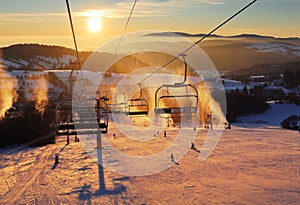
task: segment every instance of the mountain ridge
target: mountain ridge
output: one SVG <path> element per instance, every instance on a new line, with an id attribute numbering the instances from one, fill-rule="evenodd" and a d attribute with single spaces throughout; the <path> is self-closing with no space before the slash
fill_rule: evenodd
<path id="1" fill-rule="evenodd" d="M 288 63 L 300 61 L 300 40 L 298 37 L 292 38 L 278 38 L 267 36 L 262 36 L 255 34 L 239 34 L 239 35 L 224 37 L 218 37 L 218 35 L 211 35 L 212 39 L 202 42 L 199 45 L 212 61 L 219 71 L 233 71 L 251 69 L 256 65 L 266 65 L 266 67 L 271 67 L 267 65 L 280 65 L 284 63 Z M 0 68 L 8 70 L 19 69 L 29 70 L 64 69 L 76 69 L 77 63 L 74 49 L 61 46 L 37 44 L 17 44 L 0 48 Z M 145 42 L 148 43 L 156 43 L 160 46 L 166 46 L 172 49 L 178 47 L 178 43 L 165 41 L 159 42 Z M 87 52 L 83 51 L 79 53 L 82 66 L 93 52 Z M 97 55 L 102 55 L 107 60 L 112 58 L 114 54 L 97 52 Z M 174 35 L 174 33 L 168 32 L 162 33 L 151 33 L 147 35 L 166 35 L 165 38 L 169 35 Z M 191 34 L 179 32 L 182 35 L 205 35 L 203 34 Z M 155 59 L 150 60 L 151 65 Z M 135 45 L 139 47 L 144 45 Z M 139 66 L 143 66 L 142 62 Z"/>
<path id="2" fill-rule="evenodd" d="M 245 33 L 243 34 L 232 35 L 226 36 L 222 35 L 212 34 L 208 37 L 213 38 L 256 38 L 269 39 L 288 40 L 300 40 L 300 38 L 298 37 L 280 37 L 268 36 L 256 34 L 249 34 Z M 146 36 L 170 36 L 179 35 L 185 37 L 203 37 L 208 35 L 203 33 L 198 33 L 194 34 L 183 32 L 174 32 L 168 31 L 166 32 L 160 32 L 147 34 Z"/>

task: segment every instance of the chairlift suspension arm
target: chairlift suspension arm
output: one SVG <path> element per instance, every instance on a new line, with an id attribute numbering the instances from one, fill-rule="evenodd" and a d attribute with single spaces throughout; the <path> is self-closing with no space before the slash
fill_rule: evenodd
<path id="1" fill-rule="evenodd" d="M 138 84 L 140 89 L 139 96 L 139 97 L 134 100 L 141 100 L 142 98 L 142 88 L 140 83 Z M 124 98 L 125 100 L 125 96 L 124 94 Z"/>
<path id="2" fill-rule="evenodd" d="M 181 55 L 184 61 L 184 81 L 180 83 L 174 83 L 177 84 L 184 84 L 186 82 L 187 76 L 187 63 L 185 57 L 186 56 L 188 55 L 183 53 Z"/>
<path id="3" fill-rule="evenodd" d="M 123 99 L 124 99 L 123 103 L 126 103 L 126 99 L 125 92 L 121 93 L 123 94 Z"/>
<path id="4" fill-rule="evenodd" d="M 140 95 L 139 99 L 143 98 L 142 97 L 142 89 L 141 84 L 139 84 L 140 90 Z"/>

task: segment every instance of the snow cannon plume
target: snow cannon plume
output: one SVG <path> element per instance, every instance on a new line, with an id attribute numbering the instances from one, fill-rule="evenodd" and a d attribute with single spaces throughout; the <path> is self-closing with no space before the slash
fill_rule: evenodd
<path id="1" fill-rule="evenodd" d="M 16 101 L 18 97 L 16 90 L 18 84 L 17 83 L 17 79 L 16 79 L 10 75 L 5 71 L 1 69 L 0 70 L 0 119 L 5 118 L 5 115 L 6 111 L 12 107 L 14 102 L 16 102 Z"/>
<path id="2" fill-rule="evenodd" d="M 213 122 L 212 122 L 215 126 L 219 126 L 224 127 L 224 123 L 228 122 L 227 121 L 225 115 L 225 114 L 222 110 L 221 106 L 214 98 L 206 85 L 203 82 L 197 85 L 199 93 L 199 97 L 200 121 L 202 125 L 208 125 L 211 123 L 210 121 L 212 117 Z"/>
<path id="3" fill-rule="evenodd" d="M 202 145 L 199 156 L 199 160 L 202 161 L 206 160 L 213 152 L 217 145 L 222 135 L 224 128 L 224 123 L 226 123 L 226 100 L 225 93 L 218 89 L 209 89 L 210 84 L 209 84 L 203 82 L 199 83 L 198 87 L 200 103 L 199 102 L 201 124 L 206 128 L 210 128 Z M 218 88 L 221 86 L 214 86 Z"/>
<path id="4" fill-rule="evenodd" d="M 35 81 L 34 90 L 33 89 L 35 104 L 35 109 L 42 114 L 44 114 L 46 107 L 48 103 L 48 84 L 47 80 L 43 77 L 39 78 Z"/>

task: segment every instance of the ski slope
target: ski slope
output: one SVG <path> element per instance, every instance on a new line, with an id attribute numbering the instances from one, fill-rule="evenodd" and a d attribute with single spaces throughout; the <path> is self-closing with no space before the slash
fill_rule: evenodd
<path id="1" fill-rule="evenodd" d="M 272 103 L 268 103 L 269 107 L 264 113 L 248 115 L 249 116 L 243 116 L 238 118 L 238 122 L 234 124 L 241 126 L 246 126 L 250 127 L 257 126 L 281 126 L 281 122 L 292 115 L 299 115 L 300 117 L 300 107 L 299 105 L 283 103 L 281 104 Z"/>
<path id="2" fill-rule="evenodd" d="M 300 134 L 295 131 L 284 130 L 278 127 L 241 127 L 233 125 L 231 130 L 224 130 L 221 140 L 212 155 L 204 163 L 198 160 L 199 154 L 187 146 L 188 151 L 184 158 L 178 161 L 174 154 L 175 165 L 155 175 L 135 177 L 124 176 L 104 169 L 104 177 L 106 190 L 99 191 L 99 176 L 97 163 L 87 153 L 81 143 L 75 143 L 73 136 L 67 146 L 65 137 L 59 137 L 56 144 L 38 148 L 20 147 L 5 148 L 0 150 L 0 204 L 149 204 L 300 204 Z M 167 139 L 162 133 L 154 140 L 148 141 L 146 146 L 140 146 L 140 142 L 128 139 L 116 130 L 112 124 L 109 134 L 102 136 L 118 149 L 129 154 L 140 155 L 144 153 L 158 152 L 171 144 L 174 138 L 173 131 L 167 129 L 168 135 Z M 200 149 L 208 131 L 199 129 L 195 144 L 196 148 Z M 56 166 L 54 162 L 54 156 L 58 152 L 60 161 Z M 116 132 L 116 139 L 112 136 Z M 79 136 L 82 140 L 85 136 Z"/>

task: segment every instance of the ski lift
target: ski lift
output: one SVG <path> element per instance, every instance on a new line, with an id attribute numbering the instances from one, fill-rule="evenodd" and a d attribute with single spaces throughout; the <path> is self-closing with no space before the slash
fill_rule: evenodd
<path id="1" fill-rule="evenodd" d="M 140 89 L 140 93 L 139 98 L 135 98 L 131 99 L 126 102 L 126 109 L 125 114 L 128 115 L 136 116 L 141 115 L 148 115 L 149 109 L 149 105 L 147 100 L 143 98 L 142 97 L 142 88 L 140 83 L 139 85 Z"/>
<path id="2" fill-rule="evenodd" d="M 88 101 L 85 102 L 84 106 L 77 106 L 73 109 L 77 112 L 74 115 L 75 127 L 78 133 L 87 133 L 94 132 L 98 129 L 100 129 L 101 133 L 106 134 L 108 131 L 108 108 L 107 104 L 103 98 L 98 98 L 96 99 L 92 99 Z"/>
<path id="3" fill-rule="evenodd" d="M 55 115 L 57 127 L 56 134 L 57 136 L 68 135 L 76 135 L 76 131 L 75 128 L 74 123 L 71 117 L 71 101 L 72 100 L 68 99 L 64 101 L 63 101 L 56 105 L 56 113 Z"/>
<path id="4" fill-rule="evenodd" d="M 169 115 L 173 114 L 192 113 L 196 113 L 198 108 L 198 91 L 195 86 L 190 84 L 186 83 L 187 73 L 187 65 L 185 57 L 187 55 L 181 54 L 183 58 L 184 62 L 184 78 L 183 82 L 171 84 L 165 84 L 158 88 L 155 93 L 155 105 L 154 112 L 161 115 L 161 116 L 165 114 Z M 181 103 L 184 101 L 186 103 Z"/>
<path id="5" fill-rule="evenodd" d="M 123 95 L 124 99 L 123 102 L 119 103 L 110 104 L 110 107 L 111 113 L 116 114 L 126 113 L 125 112 L 127 103 L 126 100 L 125 94 L 123 91 Z M 115 102 L 117 102 L 117 99 L 115 99 Z M 116 95 L 115 98 L 117 98 Z"/>
<path id="6" fill-rule="evenodd" d="M 109 101 L 108 95 L 109 91 L 105 90 L 99 90 L 101 91 L 97 91 L 97 99 L 100 99 L 106 102 L 107 101 Z"/>
<path id="7" fill-rule="evenodd" d="M 108 110 L 108 106 L 104 99 L 100 99 L 102 98 L 96 100 L 96 105 L 95 109 L 97 116 L 97 122 L 99 127 L 101 131 L 101 133 L 106 134 L 108 131 L 108 115 L 109 111 Z"/>

